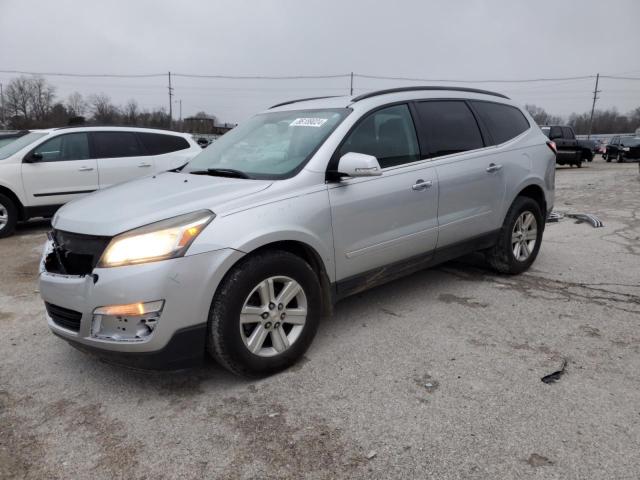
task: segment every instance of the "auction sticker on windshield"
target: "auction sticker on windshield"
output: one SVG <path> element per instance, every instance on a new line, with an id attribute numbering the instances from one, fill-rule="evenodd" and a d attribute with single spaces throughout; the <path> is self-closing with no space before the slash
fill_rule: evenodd
<path id="1" fill-rule="evenodd" d="M 290 123 L 290 126 L 296 126 L 317 127 L 321 127 L 328 120 L 324 118 L 298 118 L 294 120 L 294 121 Z"/>

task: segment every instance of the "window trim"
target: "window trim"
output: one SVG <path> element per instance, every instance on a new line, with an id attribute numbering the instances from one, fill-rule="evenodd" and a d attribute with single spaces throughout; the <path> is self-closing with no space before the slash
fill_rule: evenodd
<path id="1" fill-rule="evenodd" d="M 90 136 L 88 131 L 81 131 L 79 132 L 67 132 L 56 135 L 51 135 L 46 137 L 39 143 L 30 149 L 23 157 L 21 163 L 32 163 L 28 159 L 39 147 L 48 142 L 58 138 L 74 134 L 83 134 L 87 136 L 87 141 L 89 153 L 89 157 L 85 159 L 69 160 L 41 160 L 34 163 L 54 163 L 58 162 L 81 161 L 86 161 L 94 159 L 92 149 L 92 145 Z"/>

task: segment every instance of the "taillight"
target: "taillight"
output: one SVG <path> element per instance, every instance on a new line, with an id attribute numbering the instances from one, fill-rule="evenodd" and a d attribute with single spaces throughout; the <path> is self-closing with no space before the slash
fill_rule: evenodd
<path id="1" fill-rule="evenodd" d="M 557 147 L 555 142 L 553 141 L 547 141 L 546 143 L 549 147 L 554 153 L 555 154 L 557 154 Z"/>

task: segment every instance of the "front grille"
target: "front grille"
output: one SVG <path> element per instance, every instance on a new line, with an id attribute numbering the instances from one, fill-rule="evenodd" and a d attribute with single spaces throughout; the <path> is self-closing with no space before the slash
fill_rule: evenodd
<path id="1" fill-rule="evenodd" d="M 56 324 L 64 328 L 74 331 L 79 332 L 82 313 L 45 302 L 45 306 L 48 314 Z"/>
<path id="2" fill-rule="evenodd" d="M 50 237 L 53 242 L 53 251 L 46 260 L 45 265 L 46 270 L 53 273 L 58 273 L 74 275 L 86 275 L 90 274 L 97 264 L 101 256 L 111 239 L 111 237 L 86 235 L 58 230 L 52 230 Z"/>

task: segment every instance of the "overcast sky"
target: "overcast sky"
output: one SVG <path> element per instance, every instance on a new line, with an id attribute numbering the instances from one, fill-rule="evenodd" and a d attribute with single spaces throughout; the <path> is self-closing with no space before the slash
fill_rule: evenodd
<path id="1" fill-rule="evenodd" d="M 0 69 L 39 72 L 134 74 L 171 72 L 193 74 L 252 75 L 316 75 L 358 73 L 375 75 L 469 80 L 583 76 L 597 73 L 640 77 L 640 0 L 525 1 L 505 0 L 414 1 L 280 0 L 247 1 L 183 0 L 0 0 Z M 292 98 L 349 93 L 349 77 L 334 79 L 282 80 L 236 80 L 174 78 L 175 99 L 183 102 L 183 117 L 203 110 L 227 121 L 237 122 L 274 103 Z M 523 103 L 535 103 L 551 113 L 565 114 L 590 110 L 594 79 L 540 83 L 467 85 L 500 91 Z M 76 90 L 83 94 L 105 92 L 119 105 L 134 97 L 143 108 L 168 105 L 166 78 L 127 79 L 47 77 L 57 88 L 58 99 Z M 599 108 L 615 107 L 623 113 L 640 105 L 640 81 L 602 79 Z M 425 83 L 355 78 L 355 94 L 374 89 Z M 0 82 L 6 83 L 15 75 L 0 73 Z M 178 103 L 174 104 L 174 118 L 179 116 Z"/>

